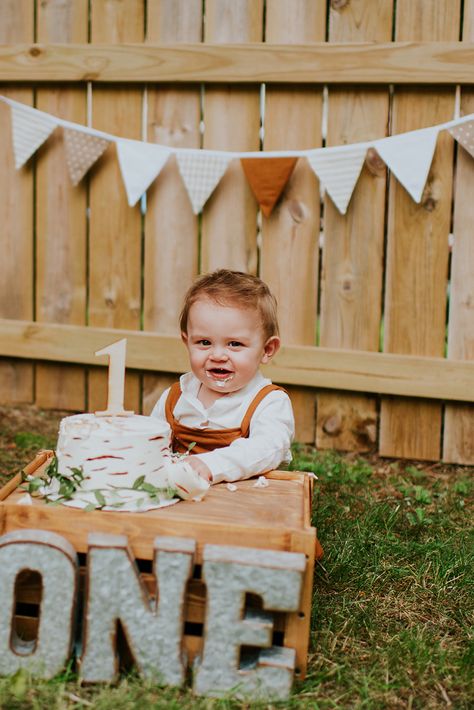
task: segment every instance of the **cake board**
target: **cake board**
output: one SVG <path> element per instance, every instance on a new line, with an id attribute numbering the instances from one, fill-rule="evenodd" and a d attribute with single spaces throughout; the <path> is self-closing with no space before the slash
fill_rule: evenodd
<path id="1" fill-rule="evenodd" d="M 305 678 L 310 628 L 313 580 L 316 546 L 316 530 L 311 525 L 312 480 L 306 473 L 286 471 L 271 471 L 264 476 L 269 486 L 255 487 L 256 479 L 237 481 L 237 490 L 231 492 L 225 483 L 213 486 L 201 502 L 182 501 L 176 505 L 146 512 L 119 512 L 89 511 L 49 504 L 40 498 L 33 498 L 31 504 L 20 503 L 26 492 L 21 488 L 22 474 L 17 474 L 0 491 L 0 518 L 2 535 L 15 530 L 30 529 L 47 530 L 61 535 L 71 543 L 78 554 L 81 566 L 81 578 L 84 578 L 89 533 L 94 532 L 126 536 L 141 573 L 142 580 L 152 593 L 155 583 L 152 572 L 153 542 L 157 535 L 193 538 L 197 545 L 195 570 L 187 591 L 183 645 L 191 661 L 201 651 L 205 618 L 205 587 L 200 578 L 203 546 L 207 544 L 225 545 L 304 553 L 307 561 L 299 611 L 290 613 L 274 613 L 274 644 L 294 648 L 296 652 L 295 676 L 299 679 Z M 30 638 L 35 638 L 41 588 L 37 575 L 30 578 L 26 574 L 17 588 L 17 631 Z M 39 453 L 23 472 L 29 475 L 41 476 L 53 454 L 50 450 Z"/>

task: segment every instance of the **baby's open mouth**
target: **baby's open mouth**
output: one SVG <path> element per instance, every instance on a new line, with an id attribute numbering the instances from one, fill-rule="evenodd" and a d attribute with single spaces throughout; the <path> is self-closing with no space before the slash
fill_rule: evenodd
<path id="1" fill-rule="evenodd" d="M 215 367 L 217 368 L 211 368 L 206 371 L 206 376 L 210 379 L 216 382 L 224 384 L 232 378 L 234 373 L 230 370 L 223 368 Z"/>

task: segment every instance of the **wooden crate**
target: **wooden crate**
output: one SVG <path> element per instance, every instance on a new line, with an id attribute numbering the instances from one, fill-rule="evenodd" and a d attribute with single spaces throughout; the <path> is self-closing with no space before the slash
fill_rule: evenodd
<path id="1" fill-rule="evenodd" d="M 191 661 L 201 651 L 205 611 L 205 586 L 200 578 L 203 544 L 229 545 L 304 553 L 307 560 L 300 609 L 292 614 L 275 613 L 273 644 L 296 649 L 296 678 L 305 678 L 310 627 L 313 575 L 316 546 L 316 530 L 311 525 L 312 480 L 308 475 L 298 472 L 274 471 L 266 475 L 269 485 L 263 488 L 254 487 L 255 479 L 237 482 L 237 491 L 231 492 L 224 483 L 212 487 L 203 502 L 183 501 L 176 505 L 143 513 L 85 511 L 65 507 L 48 505 L 41 498 L 34 498 L 32 505 L 18 504 L 26 492 L 20 487 L 21 474 L 17 475 L 0 490 L 0 509 L 1 533 L 24 529 L 38 529 L 52 531 L 68 539 L 78 553 L 83 581 L 90 532 L 126 535 L 145 583 L 151 592 L 156 584 L 152 573 L 153 541 L 157 535 L 167 535 L 196 539 L 197 549 L 193 577 L 188 586 L 185 614 L 184 647 Z M 17 616 L 15 620 L 17 632 L 27 639 L 35 638 L 41 593 L 41 584 L 38 574 L 26 572 L 21 574 L 16 587 Z M 42 452 L 24 469 L 28 475 L 41 475 L 53 452 Z M 248 605 L 258 605 L 259 600 L 248 595 Z"/>

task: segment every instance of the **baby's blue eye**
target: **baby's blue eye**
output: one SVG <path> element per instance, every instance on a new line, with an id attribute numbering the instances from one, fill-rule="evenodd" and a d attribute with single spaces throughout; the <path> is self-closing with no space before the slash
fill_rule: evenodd
<path id="1" fill-rule="evenodd" d="M 210 341 L 205 339 L 202 339 L 198 341 L 198 344 L 205 346 L 209 346 L 211 344 Z"/>
<path id="2" fill-rule="evenodd" d="M 232 341 L 228 344 L 232 347 L 242 347 L 243 344 L 241 342 L 237 341 Z"/>

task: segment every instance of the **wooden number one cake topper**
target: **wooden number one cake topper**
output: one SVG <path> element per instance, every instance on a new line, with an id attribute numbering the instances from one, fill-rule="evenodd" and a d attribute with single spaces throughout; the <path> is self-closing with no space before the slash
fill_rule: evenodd
<path id="1" fill-rule="evenodd" d="M 95 356 L 108 355 L 109 359 L 108 376 L 108 391 L 107 406 L 105 410 L 94 412 L 98 416 L 126 416 L 133 415 L 134 411 L 125 411 L 124 406 L 125 363 L 126 347 L 126 339 L 122 339 L 102 349 L 95 352 Z"/>

